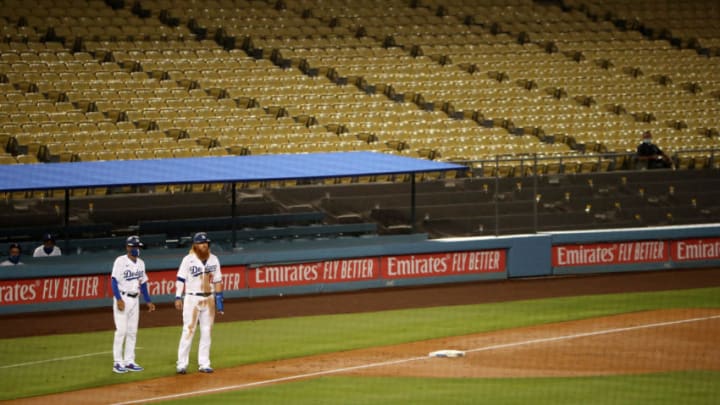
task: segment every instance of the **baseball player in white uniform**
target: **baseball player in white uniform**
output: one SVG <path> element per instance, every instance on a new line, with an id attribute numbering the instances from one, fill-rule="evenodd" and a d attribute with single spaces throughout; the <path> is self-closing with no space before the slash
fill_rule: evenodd
<path id="1" fill-rule="evenodd" d="M 210 240 L 205 232 L 199 232 L 194 235 L 192 249 L 182 260 L 177 273 L 175 304 L 176 309 L 182 310 L 183 318 L 183 329 L 179 344 L 176 370 L 178 374 L 186 374 L 188 365 L 192 340 L 198 324 L 201 334 L 199 343 L 198 358 L 199 371 L 203 373 L 213 373 L 210 362 L 211 333 L 216 311 L 220 314 L 224 313 L 221 268 L 218 258 L 210 252 Z"/>
<path id="2" fill-rule="evenodd" d="M 142 367 L 135 362 L 135 350 L 140 310 L 139 297 L 141 293 L 150 313 L 155 310 L 155 305 L 151 301 L 147 285 L 148 278 L 146 274 L 144 261 L 140 257 L 140 249 L 144 246 L 137 235 L 127 237 L 126 246 L 127 253 L 116 258 L 113 265 L 111 277 L 111 286 L 113 294 L 113 313 L 116 330 L 114 335 L 113 350 L 114 363 L 113 372 L 122 374 L 130 371 L 134 372 L 143 371 Z"/>

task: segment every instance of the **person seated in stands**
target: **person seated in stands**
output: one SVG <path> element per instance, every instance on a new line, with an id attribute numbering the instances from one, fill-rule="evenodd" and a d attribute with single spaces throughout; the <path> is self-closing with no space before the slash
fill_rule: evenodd
<path id="1" fill-rule="evenodd" d="M 22 250 L 20 245 L 16 243 L 12 243 L 9 247 L 8 252 L 8 259 L 2 262 L 0 262 L 0 266 L 9 266 L 22 265 L 21 258 L 21 252 Z"/>
<path id="2" fill-rule="evenodd" d="M 43 244 L 39 246 L 34 250 L 33 257 L 41 257 L 62 256 L 62 251 L 56 244 L 54 236 L 50 233 L 43 234 Z"/>
<path id="3" fill-rule="evenodd" d="M 645 131 L 642 137 L 642 141 L 637 148 L 637 160 L 641 166 L 641 167 L 649 169 L 667 168 L 671 168 L 674 166 L 670 157 L 666 154 L 656 145 L 652 141 L 652 135 L 650 131 Z"/>

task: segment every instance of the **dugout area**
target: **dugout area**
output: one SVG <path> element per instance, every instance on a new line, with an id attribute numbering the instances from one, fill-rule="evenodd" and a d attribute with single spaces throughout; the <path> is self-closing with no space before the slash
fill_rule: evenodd
<path id="1" fill-rule="evenodd" d="M 4 242 L 12 242 L 30 235 L 56 230 L 60 240 L 75 236 L 88 236 L 96 240 L 107 236 L 118 229 L 143 234 L 156 243 L 154 235 L 164 233 L 176 238 L 188 229 L 176 229 L 168 220 L 185 218 L 189 209 L 193 209 L 199 219 L 195 229 L 232 231 L 230 238 L 234 247 L 239 236 L 236 230 L 251 225 L 273 226 L 279 223 L 284 226 L 302 225 L 317 222 L 317 214 L 299 207 L 290 207 L 291 217 L 261 216 L 274 211 L 258 194 L 242 192 L 249 185 L 291 181 L 299 185 L 347 179 L 355 181 L 382 176 L 407 176 L 409 184 L 408 203 L 414 207 L 415 176 L 425 173 L 464 172 L 466 166 L 374 152 L 336 152 L 309 154 L 286 154 L 163 159 L 125 160 L 60 163 L 48 165 L 14 165 L 4 167 L 0 174 L 0 193 L 52 193 L 53 201 L 45 212 L 32 212 L 31 207 L 15 206 L 1 213 L 3 228 Z M 329 229 L 329 233 L 362 233 L 375 231 L 364 224 L 337 229 Z M 121 199 L 126 190 L 151 190 L 146 193 L 135 193 L 142 198 Z M 73 217 L 73 210 L 77 201 L 83 211 Z M 198 192 L 176 193 L 175 189 L 194 189 Z M 102 198 L 87 190 L 103 190 Z M 104 248 L 112 248 L 115 241 L 111 239 Z M 90 216 L 91 222 L 82 222 L 82 216 Z M 202 191 L 210 185 L 217 188 L 206 192 Z M 242 212 L 237 208 L 242 200 Z M 410 224 L 415 223 L 412 212 Z M 130 217 L 134 222 L 124 223 Z"/>

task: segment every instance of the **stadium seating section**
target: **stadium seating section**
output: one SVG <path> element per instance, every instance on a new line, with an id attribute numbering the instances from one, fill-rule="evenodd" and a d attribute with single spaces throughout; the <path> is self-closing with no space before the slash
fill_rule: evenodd
<path id="1" fill-rule="evenodd" d="M 134 159 L 366 150 L 466 164 L 469 172 L 428 173 L 418 179 L 416 223 L 411 224 L 407 176 L 324 179 L 319 185 L 286 181 L 241 184 L 237 212 L 245 240 L 426 231 L 430 237 L 497 234 L 600 227 L 700 223 L 717 219 L 720 119 L 720 8 L 715 1 L 521 0 L 0 0 L 0 165 Z M 140 230 L 167 242 L 191 230 L 197 217 L 227 218 L 230 214 L 228 184 L 200 184 L 70 190 L 73 211 L 63 216 L 64 190 L 3 193 L 1 240 L 31 240 L 52 227 L 72 238 L 111 238 L 119 232 Z M 673 158 L 677 170 L 641 171 L 633 155 L 643 132 L 652 131 L 654 141 Z"/>

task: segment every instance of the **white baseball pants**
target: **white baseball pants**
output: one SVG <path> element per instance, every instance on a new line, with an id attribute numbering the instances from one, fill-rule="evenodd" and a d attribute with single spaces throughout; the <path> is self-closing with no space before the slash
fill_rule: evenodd
<path id="1" fill-rule="evenodd" d="M 196 330 L 199 324 L 200 332 L 200 336 L 198 352 L 198 362 L 199 368 L 210 368 L 210 361 L 211 333 L 215 315 L 215 299 L 213 295 L 206 297 L 186 294 L 184 298 L 183 307 L 183 326 L 182 335 L 179 343 L 178 352 L 177 369 L 187 369 L 189 362 L 189 357 L 192 341 Z"/>
<path id="2" fill-rule="evenodd" d="M 135 362 L 135 351 L 138 327 L 139 319 L 139 297 L 122 296 L 125 304 L 124 310 L 120 311 L 117 306 L 117 300 L 113 297 L 113 313 L 116 330 L 114 335 L 113 350 L 114 363 L 125 365 Z M 124 353 L 123 350 L 123 342 L 124 344 Z"/>

